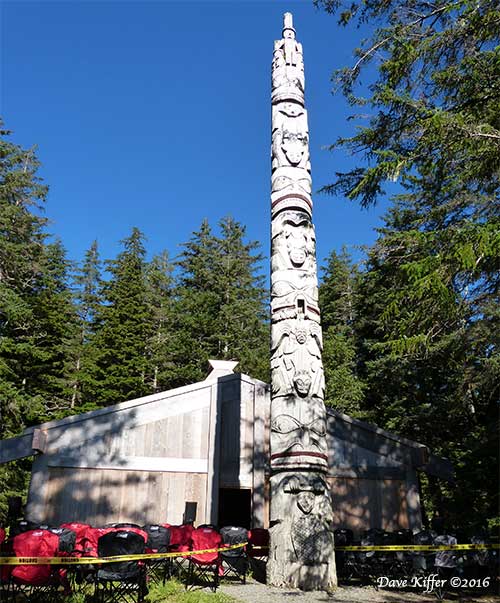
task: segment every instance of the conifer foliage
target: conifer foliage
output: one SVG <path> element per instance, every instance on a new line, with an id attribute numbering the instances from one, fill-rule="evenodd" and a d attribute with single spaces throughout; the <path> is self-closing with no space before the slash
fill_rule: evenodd
<path id="1" fill-rule="evenodd" d="M 356 326 L 360 375 L 367 387 L 362 411 L 379 425 L 428 445 L 434 451 L 453 460 L 456 471 L 457 485 L 427 484 L 431 507 L 447 513 L 456 524 L 493 519 L 498 513 L 498 460 L 499 334 L 500 214 L 500 15 L 497 4 L 488 0 L 388 1 L 377 0 L 355 1 L 347 8 L 336 0 L 318 0 L 314 3 L 339 16 L 339 22 L 348 27 L 361 24 L 372 31 L 355 51 L 355 65 L 337 70 L 334 79 L 351 104 L 362 109 L 365 122 L 352 137 L 338 140 L 331 149 L 347 148 L 358 156 L 354 169 L 336 175 L 335 181 L 322 189 L 328 193 L 342 194 L 366 207 L 382 198 L 389 182 L 398 184 L 376 244 L 369 251 L 366 270 L 359 282 Z"/>
<path id="2" fill-rule="evenodd" d="M 340 254 L 332 250 L 323 269 L 323 277 L 319 292 L 324 342 L 323 360 L 327 385 L 325 404 L 354 417 L 362 415 L 362 403 L 364 399 L 364 385 L 359 375 L 357 333 L 356 328 L 359 272 L 344 247 Z"/>
<path id="3" fill-rule="evenodd" d="M 46 220 L 41 215 L 47 192 L 37 175 L 38 164 L 34 149 L 25 150 L 10 141 L 9 132 L 0 125 L 0 439 L 16 435 L 25 427 L 66 413 L 69 407 L 70 382 L 67 373 L 70 355 L 70 343 L 76 323 L 76 316 L 67 282 L 69 266 L 60 242 L 48 242 L 45 230 Z M 26 474 L 23 470 L 23 462 L 8 466 L 0 466 L 0 514 L 5 508 L 7 496 L 17 494 L 25 488 Z"/>
<path id="4" fill-rule="evenodd" d="M 268 346 L 267 312 L 265 302 L 266 294 L 258 268 L 263 256 L 256 252 L 259 245 L 255 242 L 245 242 L 245 228 L 231 217 L 224 217 L 219 224 L 220 236 L 215 235 L 206 220 L 202 222 L 199 231 L 194 232 L 190 240 L 186 243 L 178 261 L 181 274 L 176 294 L 178 343 L 175 347 L 181 354 L 178 360 L 179 367 L 183 356 L 188 362 L 179 372 L 180 382 L 192 382 L 204 377 L 208 358 L 239 360 L 239 370 L 263 379 L 267 378 L 269 353 Z"/>

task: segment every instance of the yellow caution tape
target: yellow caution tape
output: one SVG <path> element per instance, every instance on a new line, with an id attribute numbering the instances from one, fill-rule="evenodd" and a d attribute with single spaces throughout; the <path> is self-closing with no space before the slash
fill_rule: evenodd
<path id="1" fill-rule="evenodd" d="M 244 547 L 248 542 L 238 544 L 225 547 L 190 551 L 184 551 L 165 553 L 154 553 L 131 555 L 124 555 L 98 558 L 92 557 L 0 557 L 0 565 L 85 565 L 159 559 L 196 555 L 208 553 L 223 552 Z M 336 546 L 334 550 L 341 551 L 440 551 L 463 550 L 487 550 L 500 549 L 500 544 L 459 544 L 455 545 L 388 545 L 374 546 L 368 545 Z M 252 549 L 268 549 L 268 547 L 257 546 Z"/>
<path id="2" fill-rule="evenodd" d="M 334 550 L 353 551 L 432 551 L 455 550 L 481 550 L 500 549 L 500 544 L 457 544 L 455 545 L 403 545 L 359 546 L 336 546 Z"/>
<path id="3" fill-rule="evenodd" d="M 97 558 L 95 557 L 4 557 L 0 556 L 0 565 L 85 565 L 122 562 L 127 561 L 138 561 L 152 559 L 162 559 L 183 556 L 190 556 L 208 553 L 223 552 L 244 547 L 249 543 L 245 542 L 225 547 L 190 551 L 184 551 L 165 553 L 153 553 L 130 555 L 123 555 Z"/>
<path id="4" fill-rule="evenodd" d="M 498 549 L 500 548 L 500 544 L 459 544 L 455 545 L 382 545 L 378 546 L 374 545 L 369 545 L 335 546 L 335 550 L 342 551 L 413 551 L 417 550 L 424 551 L 453 550 L 481 550 Z M 251 550 L 268 550 L 269 546 L 253 546 Z"/>

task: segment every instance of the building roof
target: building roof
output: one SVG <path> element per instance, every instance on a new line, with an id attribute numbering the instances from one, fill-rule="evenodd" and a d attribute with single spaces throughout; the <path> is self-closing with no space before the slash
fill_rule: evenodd
<path id="1" fill-rule="evenodd" d="M 0 448 L 0 464 L 44 452 L 45 444 L 50 430 L 101 418 L 106 421 L 112 419 L 109 415 L 117 414 L 125 410 L 138 409 L 165 399 L 175 405 L 177 396 L 187 394 L 210 386 L 219 381 L 223 383 L 234 380 L 239 380 L 259 386 L 269 392 L 268 385 L 245 374 L 232 372 L 238 363 L 222 361 L 209 361 L 212 371 L 205 380 L 192 384 L 119 403 L 114 405 L 48 422 L 28 428 L 19 436 L 1 441 Z M 416 442 L 387 431 L 377 426 L 351 417 L 331 408 L 327 408 L 328 433 L 333 442 L 345 442 L 386 458 L 394 454 L 406 460 L 407 464 L 417 469 L 449 481 L 453 481 L 453 468 L 450 462 L 431 453 L 426 446 Z M 342 456 L 338 450 L 332 450 L 332 460 Z M 342 466 L 335 461 L 336 473 L 341 475 Z"/>

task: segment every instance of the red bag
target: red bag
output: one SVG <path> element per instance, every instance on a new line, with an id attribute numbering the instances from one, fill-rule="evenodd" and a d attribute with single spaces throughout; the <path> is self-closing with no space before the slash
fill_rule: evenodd
<path id="1" fill-rule="evenodd" d="M 85 546 L 85 541 L 88 530 L 93 528 L 88 524 L 76 522 L 69 522 L 61 524 L 60 528 L 65 528 L 71 530 L 76 533 L 75 552 L 75 556 L 81 556 L 84 554 Z"/>
<path id="2" fill-rule="evenodd" d="M 87 557 L 98 557 L 97 547 L 98 539 L 102 536 L 113 530 L 113 528 L 94 528 L 89 526 L 85 531 L 81 538 L 82 552 L 82 556 Z"/>

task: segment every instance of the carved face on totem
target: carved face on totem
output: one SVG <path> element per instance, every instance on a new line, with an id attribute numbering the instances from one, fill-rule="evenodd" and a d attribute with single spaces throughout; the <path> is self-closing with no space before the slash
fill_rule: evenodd
<path id="1" fill-rule="evenodd" d="M 318 411 L 309 411 L 305 416 L 300 419 L 285 413 L 277 415 L 273 420 L 271 425 L 271 429 L 273 440 L 273 450 L 283 453 L 292 452 L 298 454 L 305 451 L 316 453 L 326 454 L 326 418 L 319 408 Z"/>
<path id="2" fill-rule="evenodd" d="M 328 556 L 333 540 L 332 523 L 333 517 L 327 493 L 326 483 L 320 478 L 316 477 L 309 483 L 300 485 L 300 489 L 296 494 L 296 511 L 293 518 L 291 528 L 291 539 L 296 558 L 306 565 L 315 565 L 328 562 Z"/>
<path id="3" fill-rule="evenodd" d="M 295 132 L 287 130 L 284 130 L 282 134 L 281 143 L 281 149 L 289 163 L 293 166 L 298 166 L 303 160 L 308 148 L 308 135 L 304 132 Z"/>
<path id="4" fill-rule="evenodd" d="M 284 212 L 284 217 L 275 219 L 277 224 L 273 224 L 272 259 L 272 272 L 294 268 L 299 268 L 308 271 L 309 275 L 315 278 L 315 235 L 314 230 L 305 212 Z M 305 275 L 290 273 L 288 278 L 294 281 L 301 281 Z"/>
<path id="5" fill-rule="evenodd" d="M 276 169 L 272 176 L 272 192 L 275 193 L 288 194 L 295 192 L 309 197 L 311 193 L 311 179 L 309 173 L 304 169 L 291 168 L 286 166 Z"/>
<path id="6" fill-rule="evenodd" d="M 309 393 L 311 386 L 312 382 L 311 377 L 308 371 L 304 370 L 300 370 L 295 373 L 294 378 L 294 382 L 295 388 L 297 392 L 300 397 L 306 397 Z"/>

